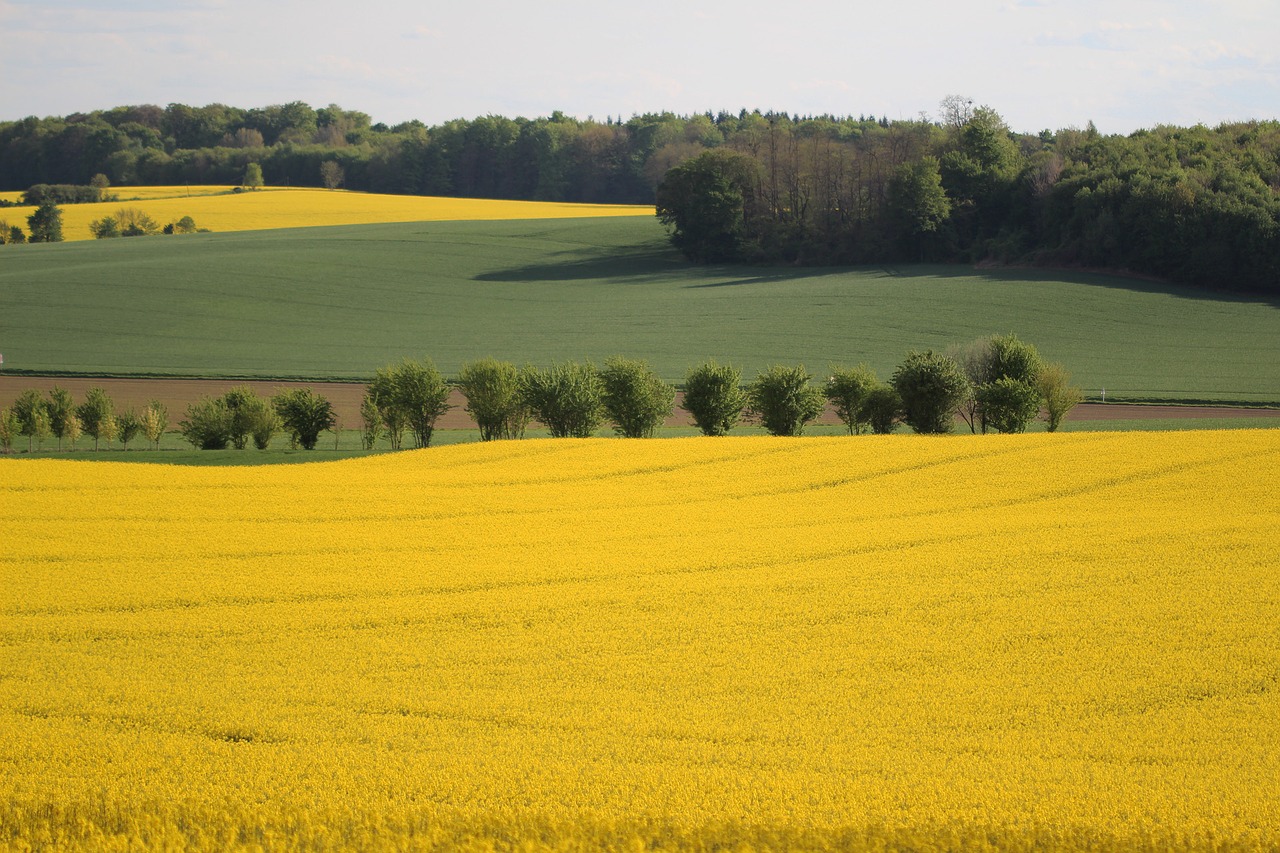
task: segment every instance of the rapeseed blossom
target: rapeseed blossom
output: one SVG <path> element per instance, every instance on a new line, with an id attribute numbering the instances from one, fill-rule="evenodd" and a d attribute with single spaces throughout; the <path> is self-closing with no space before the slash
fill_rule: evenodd
<path id="1" fill-rule="evenodd" d="M 162 226 L 190 215 L 198 227 L 218 232 L 245 231 L 318 226 L 454 220 L 495 220 L 655 215 L 652 205 L 615 205 L 412 196 L 338 191 L 309 188 L 271 188 L 231 194 L 231 188 L 181 187 L 124 187 L 111 189 L 120 201 L 61 206 L 64 240 L 71 241 L 93 239 L 90 222 L 114 215 L 122 208 L 141 210 Z M 25 227 L 26 217 L 34 208 L 21 206 L 10 211 L 9 220 Z M 209 194 L 210 189 L 226 190 L 220 194 Z"/>
<path id="2" fill-rule="evenodd" d="M 768 847 L 829 849 L 1274 848 L 1280 841 L 1280 497 L 1280 432 L 1262 431 L 802 439 L 549 440 L 465 445 L 296 467 L 212 468 L 44 460 L 0 461 L 0 848 L 77 847 L 536 849 Z"/>

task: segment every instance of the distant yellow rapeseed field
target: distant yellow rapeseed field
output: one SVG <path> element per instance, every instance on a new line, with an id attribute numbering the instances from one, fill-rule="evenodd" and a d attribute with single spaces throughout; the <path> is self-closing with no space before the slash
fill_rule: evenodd
<path id="1" fill-rule="evenodd" d="M 341 462 L 261 468 L 190 468 L 137 464 L 0 460 L 0 848 L 650 849 L 655 848 L 968 849 L 1274 849 L 1280 841 L 1280 496 L 1280 431 L 995 436 L 534 441 L 455 446 Z"/>
<path id="2" fill-rule="evenodd" d="M 579 204 L 374 194 L 309 188 L 288 189 L 274 188 L 234 193 L 230 187 L 115 187 L 108 191 L 118 196 L 119 201 L 61 206 L 65 241 L 93 239 L 89 223 L 114 214 L 123 207 L 141 210 L 162 226 L 190 215 L 198 227 L 218 232 L 398 222 L 458 220 L 492 220 L 613 216 L 653 216 L 653 206 Z M 0 210 L 0 217 L 27 230 L 26 218 L 34 208 L 23 207 Z"/>

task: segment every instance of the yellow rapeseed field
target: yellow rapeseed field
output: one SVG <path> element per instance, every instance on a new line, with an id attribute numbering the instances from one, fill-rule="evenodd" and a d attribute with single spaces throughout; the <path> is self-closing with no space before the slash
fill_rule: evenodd
<path id="1" fill-rule="evenodd" d="M 190 187 L 190 195 L 185 195 L 186 187 L 119 187 L 108 190 L 119 197 L 119 201 L 61 206 L 65 241 L 93 239 L 90 222 L 113 215 L 122 207 L 141 210 L 162 226 L 190 215 L 198 227 L 218 232 L 260 230 L 316 226 L 452 220 L 493 220 L 614 216 L 654 216 L 653 206 L 583 204 L 389 195 L 306 188 L 289 189 L 271 188 L 232 194 L 229 188 Z M 27 230 L 26 219 L 34 208 L 21 207 L 0 210 L 0 216 Z M 211 189 L 223 190 L 222 194 L 210 194 Z"/>
<path id="2" fill-rule="evenodd" d="M 1277 849 L 1280 835 L 1280 431 L 1005 435 L 1001 436 L 534 441 L 456 446 L 331 463 L 263 468 L 187 468 L 141 464 L 0 460 L 0 848 L 637 849 Z"/>

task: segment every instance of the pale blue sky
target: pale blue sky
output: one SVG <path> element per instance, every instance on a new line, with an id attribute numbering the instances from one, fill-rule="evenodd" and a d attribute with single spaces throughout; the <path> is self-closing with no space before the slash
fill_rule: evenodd
<path id="1" fill-rule="evenodd" d="M 430 124 L 487 114 L 538 116 L 557 111 L 598 118 L 664 110 L 682 113 L 761 108 L 801 113 L 872 114 L 901 119 L 936 113 L 941 97 L 958 92 L 997 109 L 1016 131 L 1082 126 L 1091 119 L 1103 132 L 1125 132 L 1162 123 L 1187 124 L 1280 117 L 1280 4 L 1275 0 L 893 0 L 889 2 L 739 2 L 577 0 L 437 2 L 322 0 L 0 0 L 0 120 L 142 103 L 225 103 L 247 108 L 296 100 L 360 109 L 388 125 L 416 117 Z"/>

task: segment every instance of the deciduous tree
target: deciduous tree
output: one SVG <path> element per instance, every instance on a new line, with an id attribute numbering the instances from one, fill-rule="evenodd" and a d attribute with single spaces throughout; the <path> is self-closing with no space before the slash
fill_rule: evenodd
<path id="1" fill-rule="evenodd" d="M 520 371 L 514 364 L 493 359 L 485 359 L 477 362 L 464 364 L 458 378 L 457 385 L 467 400 L 466 410 L 477 423 L 482 441 L 521 438 L 532 416 L 531 411 L 521 395 Z"/>
<path id="2" fill-rule="evenodd" d="M 929 350 L 922 352 L 912 350 L 894 372 L 890 382 L 902 401 L 903 421 L 917 433 L 928 434 L 949 433 L 954 427 L 954 413 L 969 391 L 969 383 L 962 369 L 953 358 Z"/>
<path id="3" fill-rule="evenodd" d="M 1042 365 L 1036 379 L 1036 387 L 1040 394 L 1044 411 L 1043 418 L 1047 425 L 1047 431 L 1052 432 L 1056 431 L 1069 411 L 1083 400 L 1083 393 L 1081 389 L 1070 384 L 1070 375 L 1063 365 L 1056 363 L 1050 363 Z"/>
<path id="4" fill-rule="evenodd" d="M 837 415 L 846 426 L 850 435 L 859 434 L 869 425 L 869 413 L 865 407 L 868 396 L 880 384 L 873 370 L 864 363 L 853 368 L 833 367 L 824 388 L 824 395 L 834 408 Z"/>
<path id="5" fill-rule="evenodd" d="M 759 374 L 747 389 L 748 407 L 751 416 L 759 421 L 770 434 L 777 436 L 800 436 L 805 426 L 823 411 L 823 393 L 810 384 L 811 378 L 802 365 L 792 366 L 774 365 Z"/>
<path id="6" fill-rule="evenodd" d="M 28 217 L 29 243 L 44 243 L 59 242 L 63 241 L 61 210 L 52 202 L 44 202 Z"/>
<path id="7" fill-rule="evenodd" d="M 289 431 L 294 441 L 304 449 L 312 451 L 315 447 L 320 433 L 333 427 L 336 420 L 331 403 L 325 397 L 315 394 L 310 388 L 292 388 L 273 397 L 273 405 L 285 429 Z"/>
<path id="8" fill-rule="evenodd" d="M 737 368 L 710 360 L 696 367 L 685 378 L 682 406 L 690 413 L 694 423 L 706 436 L 724 436 L 739 422 L 748 402 L 747 395 L 741 387 L 741 373 Z"/>
<path id="9" fill-rule="evenodd" d="M 607 417 L 615 424 L 615 431 L 623 437 L 634 438 L 652 437 L 674 410 L 675 388 L 661 379 L 650 367 L 648 362 L 616 356 L 607 360 L 600 374 L 603 390 L 603 403 Z"/>
<path id="10" fill-rule="evenodd" d="M 545 369 L 527 367 L 521 372 L 520 383 L 521 398 L 537 420 L 548 428 L 552 437 L 562 438 L 566 437 L 585 438 L 593 436 L 605 419 L 603 400 L 604 389 L 599 374 L 590 363 L 564 362 Z"/>

